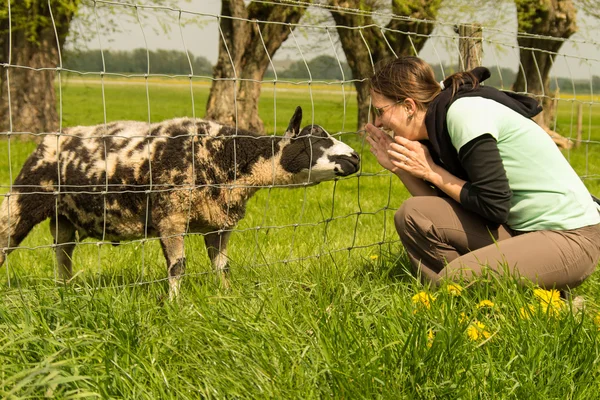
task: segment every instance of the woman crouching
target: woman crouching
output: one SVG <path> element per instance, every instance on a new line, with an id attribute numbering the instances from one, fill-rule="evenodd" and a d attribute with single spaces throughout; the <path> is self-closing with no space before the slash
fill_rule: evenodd
<path id="1" fill-rule="evenodd" d="M 442 279 L 471 280 L 488 268 L 502 274 L 506 271 L 546 288 L 567 289 L 578 285 L 593 272 L 600 258 L 600 216 L 598 208 L 581 180 L 546 132 L 530 118 L 542 111 L 536 99 L 479 85 L 490 75 L 486 68 L 479 67 L 470 72 L 459 72 L 438 83 L 430 66 L 418 57 L 403 57 L 379 64 L 371 81 L 371 97 L 375 115 L 374 124 L 367 124 L 367 139 L 379 163 L 399 177 L 413 197 L 405 201 L 395 216 L 395 225 L 416 273 L 436 284 Z M 393 131 L 393 138 L 382 130 Z"/>

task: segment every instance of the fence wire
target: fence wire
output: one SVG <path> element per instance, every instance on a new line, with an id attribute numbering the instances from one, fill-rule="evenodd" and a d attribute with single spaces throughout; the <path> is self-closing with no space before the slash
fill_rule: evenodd
<path id="1" fill-rule="evenodd" d="M 250 254 L 230 253 L 232 264 L 237 268 L 255 269 L 277 264 L 312 262 L 342 255 L 349 263 L 390 246 L 400 249 L 390 219 L 400 203 L 401 183 L 375 163 L 361 138 L 361 127 L 356 126 L 356 86 L 364 82 L 369 76 L 347 76 L 343 67 L 347 60 L 340 44 L 339 29 L 357 31 L 373 70 L 376 60 L 366 36 L 368 30 L 375 29 L 380 32 L 383 46 L 394 56 L 398 56 L 392 37 L 399 35 L 408 38 L 411 53 L 426 58 L 443 80 L 463 62 L 458 43 L 462 38 L 452 31 L 454 24 L 395 15 L 381 11 L 369 12 L 357 9 L 336 7 L 322 2 L 284 1 L 259 1 L 266 6 L 272 5 L 304 8 L 308 12 L 341 12 L 368 17 L 372 20 L 397 20 L 436 27 L 428 34 L 398 30 L 379 23 L 356 26 L 338 26 L 329 17 L 316 23 L 261 20 L 204 12 L 201 5 L 195 9 L 166 6 L 137 1 L 129 3 L 104 0 L 95 0 L 83 5 L 91 8 L 92 24 L 84 28 L 94 31 L 85 47 L 99 51 L 102 68 L 96 71 L 75 70 L 65 67 L 55 16 L 58 6 L 47 0 L 58 56 L 57 65 L 29 65 L 15 62 L 13 12 L 10 0 L 5 0 L 8 7 L 7 58 L 0 61 L 3 90 L 1 101 L 7 104 L 6 129 L 0 136 L 5 143 L 6 173 L 0 184 L 0 190 L 7 205 L 7 215 L 0 217 L 9 226 L 15 223 L 10 198 L 26 188 L 25 196 L 48 195 L 48 188 L 14 184 L 13 159 L 16 147 L 27 137 L 40 142 L 49 137 L 55 138 L 58 182 L 53 187 L 55 216 L 60 214 L 59 196 L 96 195 L 103 198 L 103 225 L 101 238 L 60 243 L 95 248 L 98 268 L 110 263 L 100 246 L 117 243 L 107 236 L 108 195 L 144 194 L 143 233 L 139 238 L 128 238 L 126 246 L 139 247 L 139 274 L 134 282 L 106 287 L 120 288 L 163 283 L 167 278 L 152 279 L 147 277 L 149 264 L 154 265 L 152 243 L 180 236 L 188 241 L 214 234 L 232 233 L 252 242 Z M 189 103 L 181 106 L 173 118 L 189 116 L 195 125 L 201 121 L 195 108 L 204 102 L 195 92 L 223 82 L 232 88 L 231 108 L 233 121 L 240 121 L 242 106 L 240 99 L 251 83 L 261 85 L 261 99 L 272 95 L 272 106 L 261 103 L 261 115 L 273 114 L 272 130 L 264 135 L 271 137 L 281 137 L 280 125 L 286 118 L 279 109 L 290 90 L 297 95 L 297 102 L 310 104 L 306 124 L 318 124 L 330 111 L 319 109 L 320 97 L 338 95 L 337 100 L 328 100 L 335 111 L 339 128 L 331 135 L 352 145 L 361 156 L 363 169 L 357 174 L 314 187 L 305 183 L 280 185 L 275 182 L 277 153 L 275 141 L 271 141 L 271 183 L 255 185 L 242 181 L 235 166 L 231 182 L 198 184 L 194 179 L 201 168 L 191 156 L 189 182 L 154 182 L 152 161 L 148 163 L 148 184 L 122 186 L 109 182 L 109 148 L 116 139 L 143 142 L 147 161 L 153 159 L 157 141 L 150 135 L 107 135 L 114 120 L 107 92 L 117 85 L 129 84 L 143 86 L 147 129 L 152 132 L 160 108 L 151 93 L 159 85 L 176 85 L 182 82 L 189 87 Z M 555 38 L 483 26 L 484 62 L 498 79 L 500 89 L 510 90 L 513 83 L 506 75 L 505 58 L 516 59 L 516 74 L 524 74 L 532 68 L 518 61 L 524 52 L 531 52 L 538 81 L 545 80 L 538 62 L 541 56 L 549 56 L 553 65 L 562 65 L 569 75 L 551 78 L 551 91 L 531 92 L 525 80 L 525 92 L 555 106 L 550 129 L 559 131 L 571 146 L 565 152 L 568 161 L 583 159 L 583 168 L 578 170 L 580 177 L 595 188 L 600 177 L 596 159 L 600 137 L 591 133 L 598 126 L 597 73 L 600 60 L 596 55 L 585 56 L 519 46 L 517 38 L 532 38 L 600 49 L 600 42 L 579 38 Z M 104 184 L 73 184 L 61 182 L 65 160 L 60 160 L 64 143 L 79 137 L 65 122 L 65 116 L 72 113 L 63 89 L 77 81 L 73 77 L 80 78 L 85 86 L 100 85 L 100 95 L 85 100 L 101 106 L 103 132 L 80 140 L 101 141 L 104 166 Z M 15 118 L 19 113 L 10 94 L 16 90 L 13 73 L 26 71 L 37 74 L 52 70 L 56 75 L 58 129 L 54 132 L 32 132 L 15 128 Z M 261 188 L 261 198 L 251 201 L 247 217 L 237 227 L 194 231 L 192 194 L 200 190 L 246 190 Z M 134 17 L 137 31 L 142 35 L 146 57 L 145 71 L 128 73 L 107 69 L 106 56 L 109 47 L 104 30 L 108 15 L 114 20 Z M 228 60 L 231 76 L 211 76 L 194 72 L 190 48 L 184 36 L 185 18 L 216 24 L 222 51 L 221 58 Z M 160 18 L 166 14 L 172 28 L 177 31 L 189 68 L 189 74 L 152 73 L 149 17 Z M 223 30 L 224 21 L 246 25 L 249 32 L 257 32 L 260 52 L 264 52 L 273 76 L 250 77 L 238 66 L 239 49 L 229 47 L 229 32 Z M 156 237 L 148 230 L 152 223 L 152 198 L 162 193 L 181 193 L 188 201 L 185 231 L 178 235 Z M 281 26 L 290 31 L 282 47 L 306 68 L 307 79 L 284 78 L 276 56 L 269 52 L 269 38 L 264 35 L 268 26 Z M 323 54 L 333 57 L 340 79 L 321 79 L 311 71 L 309 55 L 316 44 L 324 46 Z M 50 235 L 44 236 L 45 243 L 15 246 L 9 234 L 8 243 L 0 243 L 1 251 L 7 253 L 14 249 L 30 252 L 34 264 L 47 262 L 43 250 L 61 251 Z M 14 280 L 26 278 L 27 270 L 10 255 L 4 262 L 6 288 L 14 287 Z M 208 261 L 184 251 L 184 255 L 207 267 L 205 272 L 188 272 L 183 276 L 198 277 L 209 274 Z M 189 139 L 192 155 L 197 153 L 200 138 L 192 134 L 175 136 L 164 140 Z M 248 134 L 235 123 L 233 137 L 237 140 L 261 140 Z M 285 186 L 295 191 L 284 200 L 295 199 L 292 205 L 283 203 L 277 190 Z M 277 208 L 292 207 L 285 221 L 273 221 Z M 276 260 L 264 254 L 269 248 L 286 248 Z M 569 115 L 569 124 L 558 124 L 558 110 Z M 317 237 L 318 246 L 302 246 L 308 236 Z M 589 67 L 585 77 L 571 70 L 582 65 Z M 57 260 L 53 258 L 54 281 L 59 281 Z M 50 278 L 31 275 L 30 282 L 43 282 Z M 571 83 L 569 92 L 559 90 L 566 79 Z M 419 51 L 415 42 L 426 38 L 426 46 Z M 55 238 L 60 235 L 58 217 L 53 228 Z M 233 146 L 233 163 L 238 161 L 237 146 Z M 227 201 L 226 216 L 234 212 Z M 311 147 L 309 157 L 312 164 L 315 157 Z"/>

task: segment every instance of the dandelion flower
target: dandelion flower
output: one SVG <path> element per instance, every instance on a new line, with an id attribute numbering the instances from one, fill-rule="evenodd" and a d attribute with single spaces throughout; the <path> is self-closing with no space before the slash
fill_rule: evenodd
<path id="1" fill-rule="evenodd" d="M 540 302 L 549 303 L 559 302 L 561 301 L 560 296 L 560 292 L 554 289 L 550 290 L 540 289 L 535 289 L 534 291 L 534 295 Z"/>
<path id="2" fill-rule="evenodd" d="M 463 289 L 460 285 L 456 284 L 448 284 L 446 287 L 448 293 L 453 296 L 460 296 Z"/>
<path id="3" fill-rule="evenodd" d="M 422 291 L 416 294 L 412 297 L 412 303 L 417 307 L 419 307 L 428 309 L 431 307 L 431 303 L 436 299 L 427 293 Z"/>
<path id="4" fill-rule="evenodd" d="M 600 313 L 597 313 L 595 317 L 594 318 L 594 323 L 598 326 L 598 330 L 600 330 Z"/>
<path id="5" fill-rule="evenodd" d="M 435 337 L 435 334 L 432 329 L 430 329 L 427 334 L 427 347 L 430 348 L 432 347 L 433 341 Z"/>
<path id="6" fill-rule="evenodd" d="M 494 307 L 494 303 L 492 301 L 488 300 L 484 300 L 480 302 L 479 302 L 476 307 L 477 309 L 486 308 L 492 308 Z"/>
<path id="7" fill-rule="evenodd" d="M 521 307 L 519 312 L 520 314 L 521 319 L 527 320 L 528 319 L 533 315 L 535 311 L 535 307 L 531 304 L 528 304 L 527 307 Z"/>
<path id="8" fill-rule="evenodd" d="M 566 305 L 560 297 L 560 292 L 554 289 L 550 290 L 538 289 L 534 289 L 534 295 L 538 300 L 540 304 L 541 308 L 543 312 L 549 315 L 554 316 L 558 315 L 560 311 L 564 309 Z"/>
<path id="9" fill-rule="evenodd" d="M 370 258 L 372 260 L 376 260 L 380 257 L 377 255 L 371 255 Z"/>
<path id="10" fill-rule="evenodd" d="M 459 321 L 461 324 L 467 322 L 468 320 L 468 319 L 467 315 L 463 312 L 461 312 L 459 316 Z"/>
<path id="11" fill-rule="evenodd" d="M 475 320 L 467 329 L 467 335 L 471 340 L 476 341 L 482 339 L 487 339 L 492 335 L 487 331 L 485 325 L 481 322 Z"/>

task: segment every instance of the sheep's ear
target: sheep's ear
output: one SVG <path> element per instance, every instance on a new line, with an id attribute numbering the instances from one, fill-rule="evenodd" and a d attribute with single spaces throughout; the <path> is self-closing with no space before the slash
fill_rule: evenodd
<path id="1" fill-rule="evenodd" d="M 298 106 L 295 111 L 294 114 L 291 119 L 288 127 L 284 136 L 290 138 L 296 136 L 300 131 L 300 127 L 302 119 L 302 110 L 300 106 Z"/>

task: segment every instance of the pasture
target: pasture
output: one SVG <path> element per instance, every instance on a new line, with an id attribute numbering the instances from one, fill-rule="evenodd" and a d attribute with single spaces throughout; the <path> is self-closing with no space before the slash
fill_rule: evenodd
<path id="1" fill-rule="evenodd" d="M 87 239 L 74 250 L 74 280 L 66 286 L 55 284 L 54 255 L 48 221 L 36 227 L 0 270 L 0 396 L 4 398 L 242 398 L 336 398 L 593 399 L 600 391 L 600 270 L 574 292 L 587 300 L 583 313 L 555 304 L 531 287 L 520 287 L 510 280 L 482 279 L 469 287 L 444 286 L 433 293 L 407 273 L 408 266 L 392 222 L 393 214 L 408 194 L 400 182 L 381 170 L 356 131 L 356 105 L 352 85 L 295 85 L 265 84 L 259 108 L 268 133 L 282 134 L 297 104 L 304 108 L 303 126 L 313 121 L 355 148 L 362 157 L 362 174 L 299 189 L 263 188 L 248 204 L 247 215 L 232 235 L 230 246 L 232 289 L 219 289 L 200 236 L 186 237 L 187 272 L 178 301 L 164 301 L 167 288 L 165 263 L 157 240 L 135 241 L 115 247 Z M 60 93 L 63 127 L 130 119 L 155 122 L 178 116 L 203 116 L 209 87 L 207 82 L 163 79 L 148 82 L 114 79 L 63 77 Z M 589 141 L 565 153 L 592 193 L 600 197 L 600 107 L 597 100 L 564 94 L 559 104 L 557 130 L 566 137 L 575 137 L 577 102 L 584 101 L 583 139 Z M 9 185 L 36 144 L 15 137 L 0 141 L 0 194 L 9 191 Z"/>

